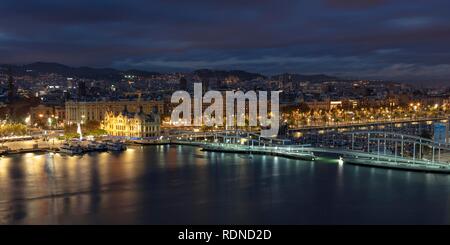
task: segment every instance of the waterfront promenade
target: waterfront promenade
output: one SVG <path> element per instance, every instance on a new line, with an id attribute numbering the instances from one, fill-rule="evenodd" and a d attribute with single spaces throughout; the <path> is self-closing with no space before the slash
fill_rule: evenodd
<path id="1" fill-rule="evenodd" d="M 12 141 L 1 143 L 2 151 L 5 152 L 6 150 L 7 154 L 16 154 L 32 152 L 46 152 L 50 150 L 59 149 L 59 148 L 64 141 L 64 140 L 53 139 L 49 140 L 38 139 L 34 139 L 32 140 L 28 140 Z"/>
<path id="2" fill-rule="evenodd" d="M 411 117 L 380 120 L 358 121 L 333 122 L 321 123 L 310 123 L 307 125 L 296 127 L 292 127 L 288 129 L 293 132 L 298 131 L 319 130 L 323 130 L 339 128 L 347 128 L 362 127 L 379 126 L 393 124 L 412 123 L 435 122 L 442 121 L 446 121 L 449 119 L 450 115 L 444 115 L 446 116 L 434 117 L 427 117 L 409 118 Z"/>

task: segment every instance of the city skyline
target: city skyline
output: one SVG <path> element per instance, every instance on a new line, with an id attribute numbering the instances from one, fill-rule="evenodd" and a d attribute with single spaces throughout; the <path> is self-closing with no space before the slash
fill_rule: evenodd
<path id="1" fill-rule="evenodd" d="M 164 225 L 151 232 L 124 234 L 121 227 L 115 232 L 89 232 L 96 237 L 124 238 L 128 243 L 141 234 L 148 240 L 213 242 L 218 241 L 271 240 L 287 237 L 278 230 L 304 241 L 300 228 L 283 227 L 279 229 L 272 225 L 449 225 L 450 179 L 450 30 L 449 0 L 318 0 L 312 1 L 276 0 L 189 0 L 169 0 L 23 1 L 2 0 L 0 6 L 3 20 L 0 24 L 0 225 Z M 61 242 L 71 238 L 87 240 L 80 231 L 65 233 L 58 230 L 45 234 L 24 236 Z M 327 227 L 323 234 L 338 238 L 341 230 L 334 236 Z M 396 232 L 403 239 L 411 234 Z M 210 227 L 192 225 L 217 225 Z"/>
<path id="2" fill-rule="evenodd" d="M 72 66 L 110 67 L 121 69 L 139 69 L 158 72 L 179 71 L 190 71 L 203 68 L 225 70 L 242 70 L 270 75 L 278 73 L 324 74 L 348 78 L 375 79 L 415 82 L 448 82 L 450 62 L 447 55 L 449 51 L 446 44 L 449 40 L 448 29 L 450 21 L 446 11 L 448 2 L 436 0 L 425 3 L 418 1 L 381 1 L 326 0 L 304 3 L 285 1 L 276 4 L 272 1 L 248 1 L 243 5 L 233 1 L 222 3 L 206 1 L 192 1 L 188 3 L 180 1 L 162 1 L 123 3 L 116 2 L 84 1 L 57 3 L 50 1 L 22 4 L 16 1 L 2 1 L 0 9 L 10 24 L 0 24 L 0 63 L 24 64 L 39 61 L 63 63 Z"/>

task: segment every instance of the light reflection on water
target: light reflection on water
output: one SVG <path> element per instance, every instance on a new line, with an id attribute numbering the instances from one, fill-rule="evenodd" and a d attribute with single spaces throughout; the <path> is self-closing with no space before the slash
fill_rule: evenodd
<path id="1" fill-rule="evenodd" d="M 307 162 L 270 156 L 233 154 L 214 152 L 203 152 L 199 148 L 184 146 L 151 146 L 147 147 L 133 147 L 122 153 L 94 153 L 81 156 L 69 156 L 57 154 L 26 154 L 0 158 L 0 223 L 7 224 L 217 224 L 392 224 L 427 223 L 450 224 L 450 176 L 445 175 L 372 168 L 339 164 L 334 160 L 319 162 Z"/>

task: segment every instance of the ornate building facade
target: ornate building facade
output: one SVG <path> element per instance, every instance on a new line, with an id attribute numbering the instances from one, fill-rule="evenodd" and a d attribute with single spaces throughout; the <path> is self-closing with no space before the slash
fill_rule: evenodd
<path id="1" fill-rule="evenodd" d="M 156 137 L 160 135 L 160 116 L 155 110 L 150 113 L 144 113 L 142 105 L 137 112 L 129 112 L 125 105 L 125 109 L 121 112 L 117 113 L 112 111 L 106 112 L 104 119 L 103 119 L 101 127 L 107 131 L 108 135 L 115 136 L 130 137 L 137 138 Z"/>
<path id="2" fill-rule="evenodd" d="M 67 101 L 65 104 L 65 123 L 69 125 L 79 123 L 90 121 L 94 121 L 101 122 L 105 117 L 107 112 L 111 112 L 118 113 L 122 111 L 124 107 L 127 107 L 130 112 L 138 112 L 139 108 L 142 107 L 144 113 L 151 113 L 156 106 L 158 114 L 161 114 L 164 110 L 164 103 L 161 101 L 155 101 L 121 100 L 118 101 Z"/>

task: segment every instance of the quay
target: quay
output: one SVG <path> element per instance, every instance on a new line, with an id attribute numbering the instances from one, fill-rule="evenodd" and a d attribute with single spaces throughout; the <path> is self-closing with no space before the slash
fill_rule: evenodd
<path id="1" fill-rule="evenodd" d="M 23 149 L 5 150 L 1 152 L 0 151 L 0 155 L 12 155 L 30 153 L 40 153 L 55 152 L 60 151 L 56 148 L 53 148 L 45 147 L 43 148 L 31 148 Z"/>
<path id="2" fill-rule="evenodd" d="M 169 140 L 129 140 L 131 141 L 126 141 L 125 144 L 134 146 L 149 145 L 166 145 L 171 143 L 171 141 Z"/>

